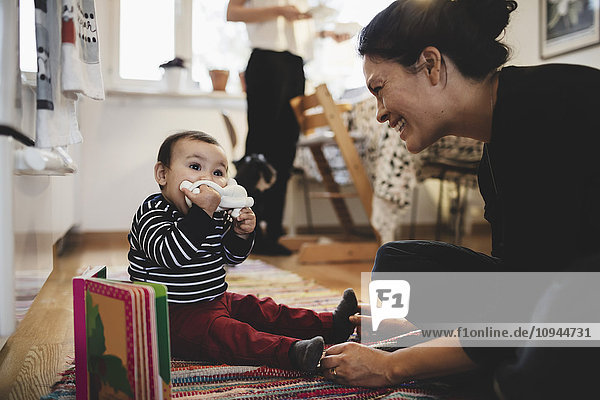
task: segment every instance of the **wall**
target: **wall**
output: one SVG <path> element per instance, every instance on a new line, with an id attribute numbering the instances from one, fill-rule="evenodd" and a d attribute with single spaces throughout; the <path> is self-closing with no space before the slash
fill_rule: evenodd
<path id="1" fill-rule="evenodd" d="M 153 172 L 159 147 L 165 137 L 179 130 L 200 130 L 212 134 L 224 147 L 230 159 L 236 154 L 231 147 L 226 129 L 220 113 L 221 108 L 228 109 L 236 126 L 246 117 L 242 99 L 233 99 L 214 97 L 203 98 L 187 97 L 165 97 L 153 95 L 137 95 L 112 93 L 104 102 L 82 101 L 79 108 L 82 128 L 85 132 L 81 168 L 82 217 L 80 227 L 81 231 L 128 231 L 134 213 L 145 196 L 158 191 Z M 244 147 L 242 142 L 237 148 Z"/>
<path id="2" fill-rule="evenodd" d="M 600 68 L 600 46 L 597 45 L 554 57 L 544 61 L 540 56 L 539 44 L 540 40 L 540 19 L 539 14 L 540 6 L 540 2 L 536 0 L 522 0 L 518 2 L 518 7 L 511 15 L 511 21 L 507 30 L 506 37 L 506 41 L 511 47 L 513 51 L 513 55 L 508 65 L 527 65 L 547 63 L 563 63 L 582 64 Z"/>

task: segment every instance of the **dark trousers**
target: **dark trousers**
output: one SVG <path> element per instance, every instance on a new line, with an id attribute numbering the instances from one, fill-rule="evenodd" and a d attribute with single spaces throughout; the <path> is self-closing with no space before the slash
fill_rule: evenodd
<path id="1" fill-rule="evenodd" d="M 598 363 L 600 356 L 600 347 L 575 348 L 530 346 L 520 348 L 498 347 L 493 348 L 479 347 L 463 347 L 465 353 L 486 371 L 494 375 L 497 385 L 496 390 L 500 391 L 505 399 L 587 398 L 597 392 L 597 378 L 600 374 Z M 384 244 L 378 251 L 372 272 L 427 272 L 450 271 L 465 272 L 504 271 L 515 270 L 523 265 L 509 265 L 496 258 L 462 247 L 440 242 L 424 241 L 400 241 Z M 579 313 L 590 315 L 594 323 L 600 313 L 600 305 L 595 303 L 563 305 L 568 304 L 569 294 L 580 290 L 589 293 L 596 290 L 592 281 L 587 288 L 573 288 L 573 282 L 567 281 L 550 288 L 538 301 L 534 314 L 541 322 L 555 315 L 565 315 L 564 309 L 585 309 Z M 600 254 L 571 261 L 562 269 L 570 271 L 600 271 Z M 535 269 L 536 265 L 528 265 L 529 268 Z"/>
<path id="2" fill-rule="evenodd" d="M 404 271 L 417 272 L 471 272 L 502 271 L 503 264 L 500 259 L 459 246 L 443 242 L 410 240 L 385 243 L 379 248 L 374 263 L 373 272 L 400 272 Z"/>
<path id="3" fill-rule="evenodd" d="M 250 57 L 245 74 L 247 89 L 247 105 L 248 133 L 246 141 L 246 154 L 262 153 L 277 172 L 277 179 L 274 185 L 261 196 L 262 203 L 255 207 L 258 222 L 263 221 L 267 222 L 267 237 L 277 240 L 283 233 L 282 220 L 288 182 L 296 152 L 296 146 L 299 134 L 299 126 L 289 102 L 291 98 L 304 94 L 305 80 L 302 58 L 287 52 L 278 52 L 254 49 Z"/>
<path id="4" fill-rule="evenodd" d="M 291 345 L 300 339 L 308 339 L 322 335 L 326 341 L 331 341 L 333 317 L 331 312 L 317 313 L 309 309 L 293 308 L 278 304 L 270 298 L 258 298 L 252 295 L 244 295 L 227 292 L 218 298 L 211 301 L 191 304 L 169 304 L 169 312 L 172 355 L 177 358 L 197 360 L 211 360 L 236 365 L 266 365 L 282 368 L 291 368 L 289 353 Z"/>

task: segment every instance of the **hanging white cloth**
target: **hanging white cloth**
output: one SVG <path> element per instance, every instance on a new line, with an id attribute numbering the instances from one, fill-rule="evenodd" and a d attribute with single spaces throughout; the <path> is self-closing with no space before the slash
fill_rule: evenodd
<path id="1" fill-rule="evenodd" d="M 104 90 L 101 70 L 97 24 L 94 0 L 62 0 L 62 90 L 68 96 L 77 93 L 98 100 L 104 100 Z"/>
<path id="2" fill-rule="evenodd" d="M 38 68 L 37 79 L 36 147 L 46 148 L 61 147 L 82 142 L 82 136 L 79 129 L 76 113 L 76 102 L 79 94 L 100 100 L 104 99 L 104 90 L 101 74 L 94 0 L 35 0 L 35 16 L 37 59 Z"/>
<path id="3" fill-rule="evenodd" d="M 37 0 L 35 4 L 35 15 L 37 62 L 38 66 L 37 81 L 36 147 L 47 148 L 68 145 L 81 142 L 82 138 L 76 118 L 75 105 L 76 98 L 68 98 L 61 93 L 61 65 L 60 61 L 61 39 L 61 30 L 59 6 L 61 0 Z"/>

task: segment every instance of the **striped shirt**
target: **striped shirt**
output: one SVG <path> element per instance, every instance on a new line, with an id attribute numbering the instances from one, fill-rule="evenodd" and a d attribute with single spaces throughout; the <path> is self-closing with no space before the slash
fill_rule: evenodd
<path id="1" fill-rule="evenodd" d="M 191 303 L 207 300 L 211 300 L 224 293 L 227 289 L 225 264 L 238 264 L 245 260 L 252 248 L 254 233 L 247 239 L 239 238 L 231 228 L 233 220 L 224 212 L 215 212 L 212 218 L 203 210 L 194 204 L 186 216 L 159 193 L 150 196 L 144 201 L 135 214 L 128 238 L 131 247 L 128 254 L 129 264 L 128 271 L 132 281 L 140 281 L 166 284 L 169 303 Z"/>

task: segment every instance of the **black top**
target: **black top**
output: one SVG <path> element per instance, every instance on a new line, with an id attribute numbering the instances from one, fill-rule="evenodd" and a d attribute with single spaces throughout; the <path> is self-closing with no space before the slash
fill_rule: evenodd
<path id="1" fill-rule="evenodd" d="M 241 238 L 233 232 L 231 218 L 224 212 L 215 212 L 212 219 L 201 207 L 193 205 L 185 215 L 165 199 L 162 194 L 153 194 L 144 200 L 135 214 L 128 237 L 130 245 L 128 256 L 130 264 L 128 270 L 132 281 L 140 281 L 166 284 L 169 303 L 190 303 L 211 300 L 224 293 L 227 289 L 225 264 L 238 264 L 245 260 L 251 249 L 255 234 L 250 235 L 248 239 Z"/>
<path id="2" fill-rule="evenodd" d="M 549 64 L 533 67 L 507 67 L 500 70 L 496 105 L 494 109 L 491 141 L 485 147 L 478 174 L 479 188 L 485 202 L 485 217 L 492 226 L 492 255 L 503 260 L 502 269 L 517 271 L 558 271 L 572 268 L 575 261 L 600 251 L 600 118 L 600 71 L 589 67 L 559 64 Z M 479 364 L 492 367 L 515 356 L 515 349 L 503 347 L 490 348 L 464 347 L 466 354 Z"/>
<path id="3" fill-rule="evenodd" d="M 501 258 L 509 269 L 521 271 L 552 271 L 566 269 L 574 259 L 600 251 L 600 118 L 600 71 L 592 68 L 573 65 L 548 64 L 534 67 L 505 67 L 499 74 L 498 95 L 493 115 L 492 136 L 480 164 L 479 187 L 485 202 L 485 217 L 492 226 L 492 255 Z"/>

